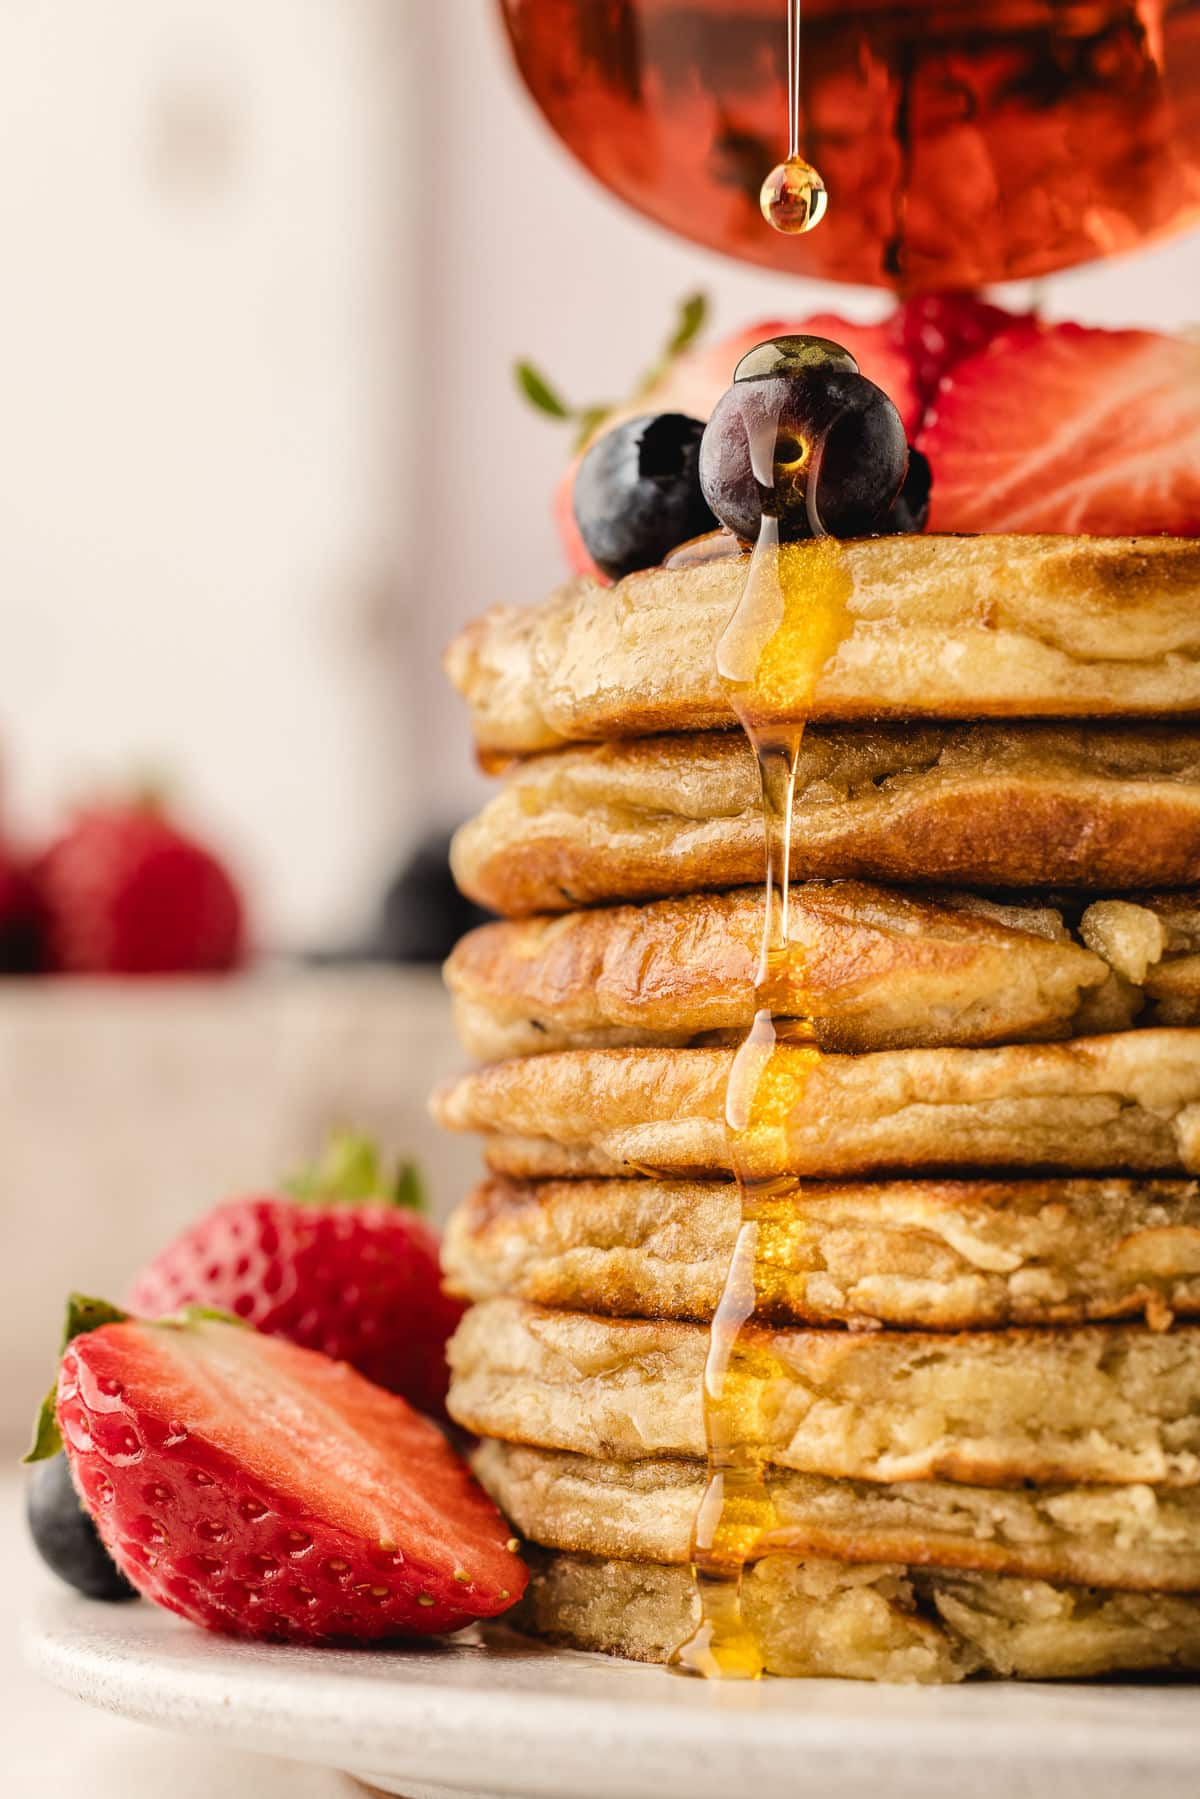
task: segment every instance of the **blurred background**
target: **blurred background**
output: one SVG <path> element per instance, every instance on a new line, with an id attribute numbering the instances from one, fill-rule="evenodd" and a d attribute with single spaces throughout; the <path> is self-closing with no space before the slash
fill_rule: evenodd
<path id="1" fill-rule="evenodd" d="M 235 981 L 141 986 L 35 979 L 0 982 L 0 1248 L 9 1286 L 0 1338 L 6 1368 L 0 1436 L 19 1438 L 50 1366 L 61 1296 L 69 1284 L 119 1297 L 129 1270 L 195 1210 L 303 1160 L 330 1122 L 360 1122 L 426 1164 L 439 1213 L 456 1201 L 475 1164 L 473 1145 L 440 1143 L 424 1119 L 426 1089 L 457 1060 L 435 971 L 362 959 L 373 946 L 404 955 L 424 945 L 417 882 L 394 899 L 390 938 L 380 944 L 384 897 L 406 862 L 480 803 L 462 715 L 438 673 L 439 651 L 457 624 L 494 602 L 538 600 L 564 572 L 549 502 L 568 452 L 567 434 L 521 403 L 512 363 L 529 355 L 578 401 L 618 398 L 653 358 L 684 293 L 708 293 L 714 330 L 833 305 L 853 318 L 880 315 L 885 296 L 756 272 L 669 237 L 616 203 L 571 162 L 518 87 L 492 0 L 129 0 L 112 7 L 43 0 L 0 8 L 0 206 L 6 247 L 0 359 L 0 830 L 12 844 L 43 842 L 74 798 L 149 776 L 166 784 L 181 818 L 226 859 L 245 896 L 255 960 Z M 1200 241 L 1196 238 L 1039 284 L 1041 305 L 1092 322 L 1179 325 L 1198 311 Z"/>

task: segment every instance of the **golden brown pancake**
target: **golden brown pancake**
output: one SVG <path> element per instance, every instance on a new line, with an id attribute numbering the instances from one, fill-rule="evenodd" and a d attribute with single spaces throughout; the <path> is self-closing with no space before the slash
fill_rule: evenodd
<path id="1" fill-rule="evenodd" d="M 760 1084 L 753 1125 L 740 1141 L 745 1170 L 756 1178 L 1001 1168 L 1071 1172 L 1200 1173 L 1200 1029 L 1148 1029 L 1058 1043 L 979 1049 L 910 1049 L 851 1056 L 820 1054 L 802 1046 L 778 1045 Z M 724 1108 L 734 1052 L 729 1048 L 633 1049 L 558 1052 L 500 1063 L 468 1073 L 434 1095 L 433 1114 L 446 1128 L 483 1132 L 486 1160 L 496 1172 L 533 1177 L 654 1173 L 707 1177 L 732 1171 Z"/>
<path id="2" fill-rule="evenodd" d="M 1141 1483 L 1189 1486 L 1200 1483 L 1200 1326 L 1178 1325 L 1165 1334 L 1137 1325 L 943 1334 L 749 1328 L 745 1341 L 754 1354 L 740 1389 L 758 1421 L 756 1441 L 766 1462 L 801 1472 L 872 1481 L 952 1480 L 987 1486 L 1020 1483 Z M 658 1320 L 611 1320 L 497 1298 L 467 1312 L 450 1343 L 450 1414 L 473 1434 L 615 1460 L 704 1455 L 703 1378 L 710 1334 L 704 1325 Z"/>
<path id="3" fill-rule="evenodd" d="M 1190 727 L 1017 724 L 811 728 L 801 744 L 793 819 L 792 870 L 794 879 L 837 878 L 1003 889 L 1077 887 L 1097 892 L 1184 887 L 1200 882 L 1200 732 Z M 480 815 L 457 832 L 451 859 L 460 888 L 482 905 L 504 913 L 555 912 L 590 904 L 760 884 L 766 879 L 758 767 L 743 733 L 729 731 L 657 738 L 563 750 L 522 763 Z"/>
<path id="4" fill-rule="evenodd" d="M 1077 1323 L 1144 1315 L 1155 1329 L 1200 1312 L 1200 1189 L 1195 1182 L 1118 1178 L 805 1184 L 775 1198 L 760 1219 L 757 1316 L 767 1322 L 944 1329 Z M 443 1241 L 443 1265 L 452 1291 L 477 1301 L 509 1294 L 544 1306 L 616 1316 L 710 1320 L 722 1294 L 742 1214 L 735 1183 L 655 1180 L 517 1182 L 500 1179 L 485 1183 L 451 1216 Z"/>
<path id="5" fill-rule="evenodd" d="M 1033 901 L 1002 906 L 975 896 L 905 892 L 854 882 L 794 885 L 788 901 L 789 948 L 773 956 L 770 1001 L 775 1016 L 808 1019 L 821 1048 L 834 1051 L 1028 1041 L 1122 1029 L 1146 1009 L 1145 983 L 1166 974 L 1165 962 L 1200 959 L 1171 948 L 1173 933 L 1158 901 L 1106 901 L 1083 915 L 1082 942 L 1073 939 L 1060 909 Z M 766 909 L 761 889 L 735 891 L 484 925 L 459 941 L 445 968 L 459 1036 L 469 1053 L 485 1062 L 567 1048 L 664 1045 L 743 1039 L 764 999 L 754 985 Z M 1200 1004 L 1187 983 L 1176 983 L 1172 1023 L 1200 1023 Z M 1124 971 L 1115 977 L 1104 958 L 1105 947 Z M 1196 917 L 1194 896 L 1187 896 L 1190 919 Z"/>
<path id="6" fill-rule="evenodd" d="M 742 1605 L 771 1674 L 795 1677 L 836 1677 L 901 1683 L 942 1684 L 977 1675 L 1041 1679 L 1093 1677 L 1119 1671 L 1200 1668 L 1200 1602 L 1194 1596 L 1147 1594 L 891 1565 L 854 1566 L 777 1554 L 753 1563 L 743 1582 Z M 506 1621 L 559 1644 L 651 1662 L 667 1662 L 700 1622 L 695 1583 L 684 1567 L 548 1552 L 534 1556 L 534 1573 L 523 1600 Z"/>
<path id="7" fill-rule="evenodd" d="M 752 1551 L 751 1560 L 778 1551 L 842 1562 L 930 1566 L 1135 1590 L 1200 1591 L 1200 1487 L 1171 1489 L 1146 1486 L 975 1487 L 945 1482 L 873 1483 L 770 1470 L 766 1480 L 775 1521 Z M 471 1458 L 478 1478 L 522 1536 L 544 1547 L 619 1559 L 684 1564 L 691 1561 L 692 1530 L 708 1483 L 705 1463 L 685 1458 L 614 1462 L 486 1439 Z"/>
<path id="8" fill-rule="evenodd" d="M 1164 716 L 1200 713 L 1200 544 L 1191 539 L 1012 536 L 939 537 L 925 535 L 860 540 L 839 546 L 852 591 L 848 606 L 852 627 L 822 674 L 810 709 L 819 720 Z M 606 589 L 588 576 L 572 581 L 539 607 L 497 609 L 466 628 L 446 652 L 449 676 L 470 707 L 477 743 L 487 753 L 529 753 L 564 743 L 727 725 L 733 717 L 716 668 L 715 646 L 741 595 L 748 559 L 734 558 L 639 572 Z M 798 670 L 798 694 L 781 693 L 773 715 L 790 723 L 810 710 L 804 673 Z M 802 543 L 788 549 L 798 569 L 823 548 Z"/>
<path id="9" fill-rule="evenodd" d="M 1083 942 L 1109 964 L 1120 981 L 1135 986 L 1142 991 L 1148 1006 L 1144 1016 L 1164 1025 L 1193 1024 L 1200 1021 L 1200 905 L 1195 894 L 1186 893 L 1145 895 L 1098 901 L 1083 912 L 1078 929 Z"/>

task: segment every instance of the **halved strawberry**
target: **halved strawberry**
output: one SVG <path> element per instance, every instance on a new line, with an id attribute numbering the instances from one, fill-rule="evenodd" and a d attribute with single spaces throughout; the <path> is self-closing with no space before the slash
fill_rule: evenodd
<path id="1" fill-rule="evenodd" d="M 134 1319 L 100 1302 L 75 1300 L 71 1309 L 52 1413 L 44 1410 L 31 1460 L 55 1453 L 60 1435 L 77 1489 L 115 1563 L 143 1595 L 196 1623 L 228 1634 L 308 1643 L 370 1640 L 446 1632 L 505 1610 L 519 1597 L 528 1578 L 501 1516 L 434 1425 L 344 1364 L 199 1310 L 157 1323 Z"/>
<path id="2" fill-rule="evenodd" d="M 943 532 L 1087 533 L 1105 535 L 1200 534 L 1200 342 L 1144 331 L 1108 331 L 1067 324 L 1048 326 L 1026 323 L 1001 332 L 982 353 L 963 361 L 945 377 L 918 445 L 930 459 L 934 477 L 930 529 Z"/>
<path id="3" fill-rule="evenodd" d="M 1016 315 L 966 292 L 920 294 L 900 305 L 887 323 L 892 344 L 906 359 L 922 413 L 932 402 L 943 377 L 960 362 L 982 350 L 1000 331 L 1029 321 L 1029 315 Z"/>

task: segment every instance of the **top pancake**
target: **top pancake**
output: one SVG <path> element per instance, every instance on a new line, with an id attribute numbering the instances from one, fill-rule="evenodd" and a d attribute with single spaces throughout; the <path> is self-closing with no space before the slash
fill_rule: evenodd
<path id="1" fill-rule="evenodd" d="M 806 715 L 823 720 L 1188 716 L 1200 711 L 1200 542 L 1184 539 L 981 535 L 965 538 L 908 535 L 851 541 L 841 547 L 854 591 L 848 605 L 852 628 L 826 666 L 810 705 L 781 694 L 771 718 L 789 724 Z M 470 707 L 478 747 L 490 757 L 529 753 L 569 742 L 726 726 L 735 722 L 715 666 L 715 645 L 741 594 L 748 558 L 731 558 L 643 571 L 607 588 L 589 577 L 573 580 L 536 608 L 497 608 L 463 630 L 446 653 L 449 676 Z"/>

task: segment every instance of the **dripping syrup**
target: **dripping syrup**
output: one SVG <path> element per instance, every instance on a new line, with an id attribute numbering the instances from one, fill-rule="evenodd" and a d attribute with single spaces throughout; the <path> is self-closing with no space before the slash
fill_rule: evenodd
<path id="1" fill-rule="evenodd" d="M 826 210 L 827 191 L 819 172 L 802 156 L 800 144 L 801 84 L 801 0 L 787 0 L 787 56 L 788 150 L 786 159 L 771 170 L 762 183 L 759 198 L 760 209 L 766 222 L 782 234 L 795 236 L 807 233 L 819 224 Z"/>
<path id="2" fill-rule="evenodd" d="M 676 1652 L 675 1665 L 709 1677 L 753 1679 L 765 1672 L 762 1650 L 742 1605 L 744 1569 L 778 1524 L 766 1476 L 764 1406 L 777 1369 L 768 1334 L 753 1327 L 755 1312 L 770 1306 L 782 1245 L 797 1226 L 797 1183 L 774 1172 L 788 1114 L 820 1059 L 811 1022 L 778 1013 L 774 997 L 795 982 L 795 950 L 790 941 L 791 832 L 798 760 L 805 723 L 821 673 L 849 629 L 850 579 L 840 545 L 822 532 L 815 507 L 821 445 L 812 447 L 807 492 L 812 540 L 781 544 L 777 519 L 767 511 L 775 479 L 776 425 L 769 422 L 751 445 L 751 466 L 765 501 L 761 525 L 740 600 L 717 646 L 717 667 L 726 692 L 756 754 L 760 774 L 766 857 L 764 930 L 755 978 L 755 1020 L 732 1065 L 726 1096 L 726 1131 L 742 1211 L 734 1251 L 711 1329 L 703 1396 L 708 1466 L 706 1490 L 693 1530 L 692 1563 L 700 1604 L 700 1624 L 690 1640 Z"/>

